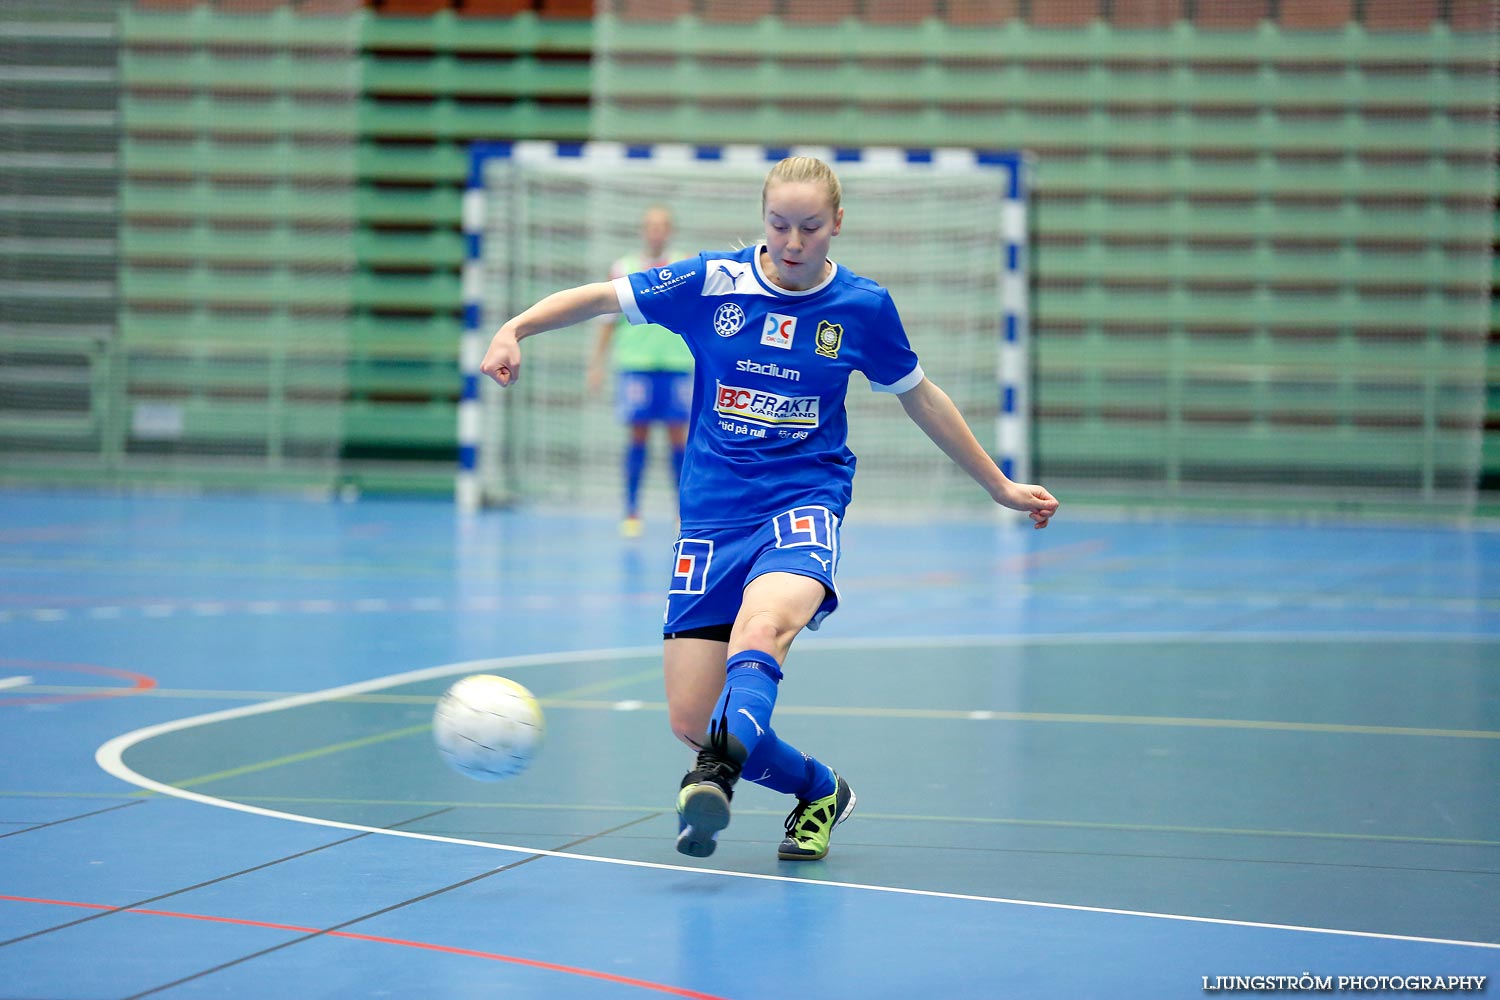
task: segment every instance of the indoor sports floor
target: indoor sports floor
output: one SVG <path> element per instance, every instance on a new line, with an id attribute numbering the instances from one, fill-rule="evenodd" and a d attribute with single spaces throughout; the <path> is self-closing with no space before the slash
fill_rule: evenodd
<path id="1" fill-rule="evenodd" d="M 1500 975 L 1500 532 L 1441 526 L 1415 510 L 1405 523 L 1305 526 L 1278 520 L 1115 520 L 1064 509 L 1045 533 L 1002 525 L 863 522 L 856 505 L 843 535 L 842 610 L 795 645 L 778 705 L 777 731 L 836 766 L 858 793 L 858 809 L 822 863 L 776 861 L 788 800 L 743 782 L 717 854 L 699 862 L 673 851 L 675 786 L 691 758 L 667 733 L 657 655 L 671 525 L 625 542 L 612 519 L 494 511 L 467 520 L 441 501 L 132 497 L 17 492 L 0 495 L 0 998 L 710 997 L 1201 998 L 1225 977 L 1402 977 L 1405 995 L 1420 978 Z M 512 676 L 543 698 L 549 731 L 535 766 L 509 782 L 483 785 L 452 774 L 432 751 L 428 724 L 435 696 L 456 677 L 483 670 Z"/>

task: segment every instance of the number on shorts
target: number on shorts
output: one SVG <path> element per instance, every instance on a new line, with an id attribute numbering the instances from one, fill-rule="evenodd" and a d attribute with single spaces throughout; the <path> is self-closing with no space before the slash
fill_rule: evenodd
<path id="1" fill-rule="evenodd" d="M 778 548 L 787 548 L 801 546 L 814 546 L 833 550 L 833 532 L 836 521 L 829 509 L 818 506 L 805 506 L 792 509 L 777 516 L 774 523 Z"/>
<path id="2" fill-rule="evenodd" d="M 713 552 L 713 540 L 682 538 L 676 544 L 673 579 L 670 594 L 704 594 L 706 589 L 706 579 Z"/>

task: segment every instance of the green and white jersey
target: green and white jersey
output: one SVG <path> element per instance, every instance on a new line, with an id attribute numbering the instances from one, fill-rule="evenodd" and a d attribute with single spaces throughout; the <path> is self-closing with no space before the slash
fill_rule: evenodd
<path id="1" fill-rule="evenodd" d="M 612 342 L 614 368 L 619 371 L 653 371 L 690 372 L 693 368 L 693 357 L 682 337 L 664 327 L 653 324 L 631 325 L 626 317 L 622 315 L 616 319 Z M 677 258 L 669 251 L 668 256 L 656 261 L 650 261 L 640 254 L 628 255 L 617 260 L 611 267 L 610 276 L 612 280 L 639 271 L 655 267 L 663 267 Z"/>

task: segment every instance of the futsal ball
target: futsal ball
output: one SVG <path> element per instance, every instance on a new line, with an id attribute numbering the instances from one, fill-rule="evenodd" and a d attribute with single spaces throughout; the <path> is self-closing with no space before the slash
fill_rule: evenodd
<path id="1" fill-rule="evenodd" d="M 495 781 L 518 774 L 528 766 L 536 753 L 544 732 L 544 720 L 540 706 L 530 691 L 515 681 L 495 675 L 480 674 L 466 677 L 452 685 L 438 701 L 433 718 L 434 741 L 442 758 L 458 772 L 476 780 Z"/>

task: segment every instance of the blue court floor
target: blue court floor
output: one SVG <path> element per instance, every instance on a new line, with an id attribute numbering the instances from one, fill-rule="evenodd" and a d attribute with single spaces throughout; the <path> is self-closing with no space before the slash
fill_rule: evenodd
<path id="1" fill-rule="evenodd" d="M 1115 520 L 1064 508 L 1046 532 L 998 523 L 876 523 L 853 509 L 844 534 L 840 611 L 793 647 L 777 710 L 777 732 L 838 768 L 860 800 L 824 862 L 780 863 L 774 856 L 790 801 L 743 782 L 718 852 L 700 862 L 675 853 L 674 790 L 691 758 L 667 733 L 658 640 L 673 528 L 653 522 L 642 539 L 621 540 L 612 519 L 496 511 L 465 519 L 444 502 L 367 499 L 358 502 L 0 493 L 0 998 L 708 997 L 1197 998 L 1278 976 L 1367 996 L 1500 991 L 1500 547 L 1500 532 L 1412 522 L 1356 525 L 1214 520 Z M 503 783 L 477 784 L 449 771 L 433 752 L 428 725 L 435 697 L 454 679 L 476 671 L 506 674 L 533 689 L 547 711 L 547 741 L 530 771 Z"/>

